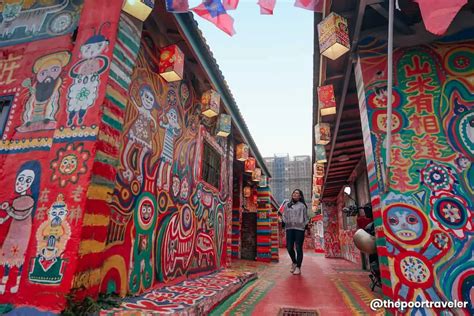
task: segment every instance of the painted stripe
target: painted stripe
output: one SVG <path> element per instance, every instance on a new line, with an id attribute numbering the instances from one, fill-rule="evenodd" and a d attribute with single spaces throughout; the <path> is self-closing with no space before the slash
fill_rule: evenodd
<path id="1" fill-rule="evenodd" d="M 119 107 L 123 110 L 126 108 L 127 100 L 128 99 L 124 96 L 118 91 L 109 85 L 107 86 L 106 92 L 107 98 L 109 98 L 115 105 Z"/>
<path id="2" fill-rule="evenodd" d="M 94 214 L 89 214 L 87 212 L 84 216 L 83 221 L 83 226 L 108 226 L 109 222 L 109 216 Z"/>
<path id="3" fill-rule="evenodd" d="M 105 247 L 105 242 L 99 242 L 95 240 L 84 240 L 80 242 L 79 251 L 79 256 L 83 257 L 85 255 L 93 253 L 99 253 L 103 251 Z"/>
<path id="4" fill-rule="evenodd" d="M 98 269 L 94 269 L 80 272 L 75 275 L 74 278 L 73 285 L 74 283 L 74 288 L 78 289 L 79 288 L 86 288 L 90 290 L 90 287 L 99 285 L 101 281 L 101 270 L 99 267 Z"/>
<path id="5" fill-rule="evenodd" d="M 106 186 L 99 185 L 92 183 L 91 183 L 88 189 L 87 196 L 88 199 L 95 200 L 102 200 L 110 202 L 111 198 L 111 194 L 113 193 L 113 190 Z"/>
<path id="6" fill-rule="evenodd" d="M 114 128 L 121 130 L 123 126 L 121 122 L 116 120 L 116 119 L 104 113 L 102 120 L 105 123 L 109 125 Z"/>

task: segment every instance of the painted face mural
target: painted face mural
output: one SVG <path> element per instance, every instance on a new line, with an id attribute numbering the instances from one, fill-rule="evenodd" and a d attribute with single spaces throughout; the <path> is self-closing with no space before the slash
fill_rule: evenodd
<path id="1" fill-rule="evenodd" d="M 61 187 L 65 187 L 67 183 L 77 183 L 79 177 L 87 172 L 87 162 L 90 156 L 89 151 L 85 150 L 83 142 L 75 144 L 71 143 L 58 150 L 56 157 L 51 163 L 50 165 L 52 172 L 51 181 L 58 181 Z"/>
<path id="2" fill-rule="evenodd" d="M 427 223 L 425 218 L 421 214 L 419 210 L 409 205 L 403 204 L 391 204 L 384 213 L 385 222 L 390 232 L 396 239 L 405 243 L 414 244 L 421 241 L 423 237 L 423 233 L 426 228 Z"/>
<path id="3" fill-rule="evenodd" d="M 3 277 L 0 281 L 0 294 L 4 294 L 10 275 L 11 268 L 16 267 L 17 269 L 16 283 L 10 289 L 10 293 L 18 293 L 24 261 L 30 238 L 32 226 L 32 219 L 34 216 L 36 202 L 39 192 L 41 173 L 40 164 L 36 161 L 27 161 L 18 170 L 15 182 L 15 197 L 12 202 L 6 201 L 2 203 L 0 207 L 1 213 L 6 212 L 6 217 L 0 217 L 0 225 L 4 224 L 9 218 L 12 218 L 9 228 L 4 241 L 0 249 L 0 264 L 4 269 Z"/>
<path id="4" fill-rule="evenodd" d="M 23 114 L 23 124 L 17 128 L 17 132 L 30 132 L 40 130 L 48 130 L 56 128 L 56 114 L 59 109 L 60 90 L 62 83 L 61 73 L 63 69 L 69 62 L 71 55 L 68 51 L 63 51 L 44 56 L 38 59 L 33 66 L 33 73 L 37 75 L 33 84 L 29 78 L 23 81 L 23 87 L 27 88 L 30 94 L 25 106 Z"/>

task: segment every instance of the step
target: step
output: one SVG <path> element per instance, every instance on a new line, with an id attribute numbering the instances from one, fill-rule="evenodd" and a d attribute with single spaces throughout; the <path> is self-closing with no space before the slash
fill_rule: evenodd
<path id="1" fill-rule="evenodd" d="M 225 269 L 194 279 L 186 280 L 178 284 L 165 287 L 142 294 L 142 296 L 126 298 L 120 307 L 114 309 L 101 311 L 100 316 L 116 315 L 120 316 L 151 315 L 206 315 L 224 300 L 239 290 L 249 282 L 257 278 L 257 272 L 246 272 L 229 269 Z"/>

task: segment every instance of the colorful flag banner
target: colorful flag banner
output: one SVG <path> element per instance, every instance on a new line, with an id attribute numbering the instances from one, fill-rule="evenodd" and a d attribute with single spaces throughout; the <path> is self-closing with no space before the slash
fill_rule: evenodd
<path id="1" fill-rule="evenodd" d="M 260 7 L 260 14 L 265 15 L 273 15 L 273 11 L 276 3 L 276 0 L 259 0 L 258 3 L 258 4 Z"/>
<path id="2" fill-rule="evenodd" d="M 323 12 L 324 4 L 325 0 L 299 0 L 295 0 L 294 6 L 297 7 L 308 10 L 321 13 Z M 326 7 L 330 7 L 331 3 L 327 3 L 329 4 L 326 4 Z M 326 0 L 326 1 L 330 2 L 330 0 Z"/>
<path id="3" fill-rule="evenodd" d="M 166 0 L 166 8 L 168 12 L 179 13 L 184 13 L 189 11 L 189 5 L 188 0 Z"/>
<path id="4" fill-rule="evenodd" d="M 433 0 L 414 0 L 419 5 L 424 24 L 426 29 L 430 32 L 437 35 L 442 35 L 446 32 L 456 15 L 461 9 L 468 1 L 466 0 L 451 0 L 447 1 Z"/>
<path id="5" fill-rule="evenodd" d="M 235 31 L 233 26 L 234 22 L 233 18 L 227 13 L 221 0 L 206 0 L 201 4 L 191 10 L 201 17 L 209 21 L 215 25 L 220 29 L 226 33 L 231 36 L 235 34 Z"/>
<path id="6" fill-rule="evenodd" d="M 237 9 L 238 3 L 239 5 L 239 0 L 222 0 L 222 3 L 225 10 L 233 10 Z"/>

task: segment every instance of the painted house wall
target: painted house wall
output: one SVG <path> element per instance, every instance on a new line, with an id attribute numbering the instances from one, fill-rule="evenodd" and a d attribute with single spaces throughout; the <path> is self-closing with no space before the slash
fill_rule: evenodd
<path id="1" fill-rule="evenodd" d="M 1 218 L 0 231 L 0 303 L 11 303 L 15 305 L 31 305 L 54 311 L 62 310 L 65 302 L 65 296 L 71 288 L 74 272 L 78 264 L 78 255 L 87 191 L 91 178 L 91 171 L 97 150 L 97 142 L 110 63 L 115 42 L 117 26 L 120 13 L 121 1 L 100 1 L 61 0 L 48 2 L 24 1 L 8 1 L 1 4 L 0 37 L 0 94 L 4 96 L 13 95 L 14 99 L 0 146 L 0 187 Z M 72 33 L 79 26 L 77 33 Z"/>
<path id="2" fill-rule="evenodd" d="M 384 106 L 386 94 L 386 56 L 382 52 L 386 45 L 373 39 L 365 40 L 366 45 L 361 47 L 361 58 L 356 68 L 356 74 L 372 203 L 377 229 L 377 242 L 380 259 L 384 293 L 394 300 L 399 299 L 405 301 L 423 300 L 469 301 L 469 307 L 463 310 L 465 315 L 474 314 L 473 301 L 474 260 L 472 251 L 474 242 L 472 216 L 474 209 L 474 140 L 473 136 L 474 102 L 474 43 L 466 33 L 426 46 L 397 49 L 394 53 L 394 84 L 392 166 L 388 191 L 384 194 L 383 169 L 386 148 L 382 145 L 385 139 L 386 117 Z"/>
<path id="3" fill-rule="evenodd" d="M 119 264 L 103 266 L 101 276 L 101 288 L 109 292 L 126 287 L 126 293 L 133 294 L 140 293 L 164 283 L 176 282 L 191 275 L 211 271 L 226 265 L 228 227 L 232 204 L 231 189 L 233 150 L 228 139 L 213 136 L 215 120 L 206 121 L 207 126 L 202 125 L 200 94 L 187 79 L 191 76 L 185 64 L 185 80 L 169 84 L 157 74 L 158 45 L 153 35 L 142 40 L 140 51 L 130 85 L 121 140 L 120 158 L 113 197 L 109 204 L 110 219 L 105 244 L 105 261 Z M 203 142 L 208 142 L 221 156 L 221 176 L 219 188 L 215 188 L 202 180 Z M 197 78 L 203 74 L 196 73 Z"/>
<path id="4" fill-rule="evenodd" d="M 337 198 L 337 208 L 339 225 L 339 230 L 338 232 L 341 251 L 341 257 L 349 261 L 356 263 L 361 263 L 361 257 L 360 252 L 355 246 L 353 241 L 353 237 L 356 231 L 357 231 L 356 218 L 355 216 L 347 217 L 344 220 L 343 208 L 347 205 L 354 203 L 346 197 L 342 189 Z M 345 227 L 344 225 L 343 220 L 347 221 Z"/>

